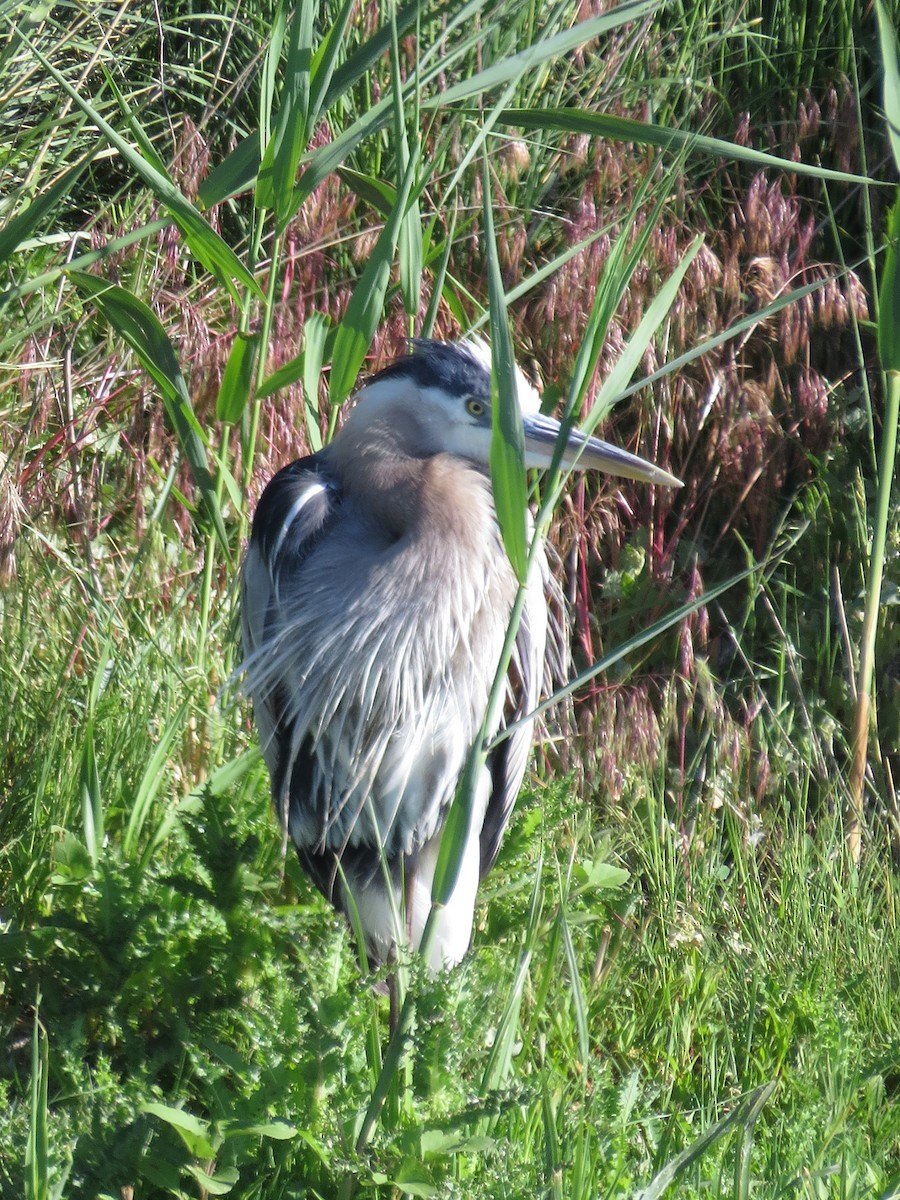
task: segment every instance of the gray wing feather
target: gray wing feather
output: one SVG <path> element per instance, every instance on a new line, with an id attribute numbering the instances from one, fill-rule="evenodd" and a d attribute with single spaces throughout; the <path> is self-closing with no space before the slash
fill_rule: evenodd
<path id="1" fill-rule="evenodd" d="M 292 779 L 286 777 L 289 762 L 292 778 L 302 766 L 295 761 L 290 699 L 283 694 L 281 661 L 277 647 L 268 636 L 279 627 L 282 610 L 282 580 L 289 581 L 332 526 L 340 505 L 340 493 L 322 467 L 320 458 L 316 455 L 296 461 L 276 474 L 265 489 L 256 512 L 250 544 L 243 567 L 241 589 L 241 618 L 246 690 L 252 697 L 263 753 L 271 774 L 274 798 L 286 827 Z"/>
<path id="2" fill-rule="evenodd" d="M 548 610 L 545 588 L 552 586 L 545 558 L 541 555 L 528 591 L 508 676 L 508 698 L 501 724 L 501 730 L 524 717 L 536 707 L 543 691 L 548 630 Z M 528 763 L 534 734 L 534 720 L 529 720 L 522 723 L 492 751 L 487 764 L 491 775 L 492 789 L 480 838 L 481 854 L 480 872 L 482 879 L 496 860 L 505 830 L 509 822 Z"/>

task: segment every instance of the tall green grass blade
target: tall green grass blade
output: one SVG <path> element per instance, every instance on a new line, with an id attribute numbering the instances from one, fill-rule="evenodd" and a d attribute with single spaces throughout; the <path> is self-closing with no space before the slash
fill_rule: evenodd
<path id="1" fill-rule="evenodd" d="M 874 182 L 862 176 L 786 159 L 731 142 L 691 132 L 663 127 L 629 118 L 568 108 L 511 108 L 498 115 L 503 124 L 532 132 L 542 131 L 563 134 L 581 133 L 629 143 L 650 145 L 673 151 L 705 154 L 729 161 L 744 162 L 760 169 L 772 169 L 836 182 L 862 184 Z"/>
<path id="2" fill-rule="evenodd" d="M 257 179 L 256 204 L 274 211 L 279 232 L 283 231 L 292 202 L 298 166 L 307 139 L 313 50 L 313 20 L 316 10 L 314 4 L 296 4 L 289 24 L 287 57 L 283 70 L 283 82 L 280 98 L 280 106 L 272 134 L 263 154 Z"/>
<path id="3" fill-rule="evenodd" d="M 259 143 L 259 132 L 246 136 L 204 179 L 198 191 L 198 201 L 203 209 L 209 209 L 226 200 L 237 196 L 255 187 L 261 158 Z"/>
<path id="4" fill-rule="evenodd" d="M 167 413 L 189 464 L 208 519 L 227 561 L 231 560 L 231 550 L 215 486 L 208 467 L 204 436 L 193 411 L 186 384 L 170 341 L 161 324 L 149 307 L 125 289 L 84 273 L 70 270 L 69 277 L 78 288 L 90 296 L 103 316 L 130 347 L 159 387 Z"/>
<path id="5" fill-rule="evenodd" d="M 96 867 L 102 851 L 104 840 L 104 819 L 99 771 L 97 766 L 94 739 L 94 720 L 90 717 L 85 723 L 81 757 L 80 776 L 82 807 L 82 817 L 85 842 L 92 864 Z"/>
<path id="6" fill-rule="evenodd" d="M 101 65 L 105 81 L 113 95 L 132 135 L 139 151 L 148 165 L 153 168 L 161 175 L 168 178 L 166 166 L 143 127 L 138 120 L 127 100 L 116 84 L 111 74 Z"/>
<path id="7" fill-rule="evenodd" d="M 506 303 L 497 250 L 491 203 L 491 182 L 487 155 L 483 159 L 483 231 L 487 263 L 491 321 L 492 435 L 490 453 L 491 483 L 496 514 L 507 555 L 520 584 L 524 584 L 528 566 L 527 508 L 527 486 L 525 473 L 523 420 L 517 392 L 516 368 L 509 329 Z"/>
<path id="8" fill-rule="evenodd" d="M 30 1097 L 30 1119 L 25 1156 L 25 1188 L 26 1200 L 50 1200 L 48 1109 L 49 1053 L 47 1034 L 39 1018 L 41 995 L 39 990 L 35 1001 L 32 1043 Z"/>
<path id="9" fill-rule="evenodd" d="M 648 346 L 671 309 L 684 276 L 702 244 L 702 238 L 697 237 L 688 249 L 678 266 L 660 288 L 645 312 L 637 328 L 629 339 L 622 353 L 602 385 L 594 405 L 583 423 L 584 432 L 590 433 L 614 405 L 640 364 Z"/>
<path id="10" fill-rule="evenodd" d="M 382 315 L 398 238 L 404 217 L 415 174 L 415 163 L 411 161 L 404 176 L 394 209 L 380 235 L 362 275 L 356 283 L 349 305 L 336 333 L 330 382 L 330 401 L 335 410 L 351 393 Z"/>
<path id="11" fill-rule="evenodd" d="M 336 97 L 361 79 L 365 72 L 356 64 L 349 69 L 346 83 L 342 80 L 337 89 L 332 90 L 339 57 L 346 44 L 346 31 L 355 6 L 355 0 L 344 0 L 344 3 L 331 27 L 322 38 L 314 54 L 312 63 L 308 128 L 312 128 Z M 392 10 L 391 27 L 395 24 Z"/>
<path id="12" fill-rule="evenodd" d="M 850 810 L 846 825 L 846 836 L 851 859 L 858 864 L 861 850 L 861 829 L 863 818 L 863 797 L 868 751 L 872 685 L 875 663 L 875 645 L 882 600 L 882 588 L 889 516 L 896 461 L 898 426 L 900 422 L 900 198 L 898 194 L 885 226 L 885 257 L 878 292 L 878 350 L 886 385 L 881 447 L 878 463 L 878 479 L 871 548 L 869 559 L 866 603 L 860 645 L 855 709 L 851 734 L 852 758 L 849 782 Z M 881 0 L 875 0 L 883 71 L 883 99 L 890 143 L 895 160 L 900 170 L 900 67 L 897 35 Z"/>
<path id="13" fill-rule="evenodd" d="M 884 111 L 888 135 L 895 164 L 900 172 L 900 56 L 898 52 L 897 28 L 891 18 L 884 0 L 875 0 L 875 10 L 877 19 L 882 67 L 884 72 L 883 87 Z M 894 369 L 887 366 L 882 358 L 882 365 L 887 369 Z"/>
<path id="14" fill-rule="evenodd" d="M 892 374 L 900 373 L 900 193 L 886 221 L 886 242 L 884 263 L 878 293 L 878 323 L 877 327 L 878 349 L 882 370 Z M 883 461 L 893 463 L 891 456 Z"/>
<path id="15" fill-rule="evenodd" d="M 233 424 L 240 420 L 250 402 L 257 357 L 259 348 L 259 335 L 238 331 L 235 336 L 223 376 L 216 402 L 216 415 L 218 420 L 227 424 Z"/>
<path id="16" fill-rule="evenodd" d="M 281 57 L 288 20 L 288 6 L 284 0 L 275 5 L 266 52 L 263 57 L 259 75 L 259 128 L 256 134 L 248 136 L 217 168 L 223 179 L 228 175 L 241 177 L 249 165 L 252 171 L 248 185 L 256 180 L 260 162 L 272 137 L 272 118 L 281 66 Z M 201 187 L 201 197 L 210 186 L 212 174 Z M 255 156 L 244 152 L 249 149 L 255 150 Z M 208 205 L 215 201 L 204 200 Z"/>
<path id="17" fill-rule="evenodd" d="M 383 217 L 389 217 L 396 203 L 397 190 L 388 182 L 373 175 L 365 174 L 347 167 L 341 167 L 336 171 L 339 177 L 355 194 Z"/>
<path id="18" fill-rule="evenodd" d="M 63 90 L 107 140 L 112 144 L 168 211 L 183 235 L 192 254 L 227 289 L 237 302 L 242 301 L 238 284 L 261 299 L 262 293 L 254 278 L 234 252 L 210 226 L 188 200 L 172 183 L 166 174 L 162 173 L 117 132 L 69 83 L 20 31 L 19 35 L 56 84 Z"/>
<path id="19" fill-rule="evenodd" d="M 775 1090 L 777 1084 L 773 1082 L 759 1089 L 746 1106 L 742 1117 L 738 1149 L 735 1162 L 735 1177 L 734 1200 L 750 1200 L 751 1188 L 751 1159 L 754 1142 L 754 1128 L 759 1115 Z"/>
<path id="20" fill-rule="evenodd" d="M 154 1116 L 166 1123 L 179 1136 L 189 1153 L 196 1158 L 213 1159 L 217 1149 L 216 1139 L 210 1125 L 183 1109 L 153 1101 L 143 1103 L 139 1109 L 148 1115 Z"/>
<path id="21" fill-rule="evenodd" d="M 329 319 L 324 313 L 312 312 L 304 324 L 304 348 L 302 352 L 276 370 L 261 383 L 256 392 L 257 399 L 262 399 L 297 381 L 302 379 L 304 395 L 303 411 L 310 448 L 314 454 L 322 448 L 323 440 L 320 425 L 319 396 L 319 383 L 325 363 L 329 355 L 329 347 L 333 346 L 335 334 Z"/>
<path id="22" fill-rule="evenodd" d="M 560 914 L 560 927 L 563 946 L 565 953 L 575 1018 L 580 1064 L 586 1073 L 590 1060 L 590 1042 L 586 1004 L 580 976 L 577 956 L 565 910 L 567 891 L 563 896 Z"/>
<path id="23" fill-rule="evenodd" d="M 535 870 L 535 875 L 524 932 L 524 939 L 513 978 L 482 1077 L 479 1094 L 485 1096 L 505 1086 L 511 1067 L 518 1028 L 519 1018 L 542 909 L 542 861 L 539 857 Z"/>
<path id="24" fill-rule="evenodd" d="M 190 702 L 185 701 L 174 716 L 168 720 L 162 736 L 156 746 L 135 792 L 122 841 L 122 851 L 127 860 L 135 857 L 147 821 L 165 776 L 164 769 L 176 738 L 182 731 Z"/>
<path id="25" fill-rule="evenodd" d="M 648 245 L 657 224 L 667 197 L 667 188 L 660 187 L 655 204 L 645 220 L 639 224 L 637 220 L 651 185 L 649 172 L 646 182 L 639 188 L 606 263 L 598 286 L 578 352 L 565 404 L 565 420 L 568 425 L 582 412 L 585 397 L 607 338 L 609 327 Z M 632 236 L 632 230 L 636 224 L 639 232 Z"/>
<path id="26" fill-rule="evenodd" d="M 748 1096 L 728 1115 L 715 1123 L 657 1174 L 646 1188 L 639 1192 L 635 1200 L 659 1200 L 670 1186 L 692 1165 L 699 1160 L 734 1126 L 743 1128 L 748 1120 L 754 1121 L 778 1084 L 774 1081 L 756 1089 Z"/>
<path id="27" fill-rule="evenodd" d="M 897 198 L 887 221 L 885 259 L 879 291 L 878 326 L 878 346 L 886 381 L 881 447 L 878 462 L 878 475 L 864 619 L 860 642 L 856 703 L 851 738 L 853 753 L 849 783 L 851 811 L 847 823 L 848 847 L 854 862 L 858 862 L 861 848 L 860 832 L 863 816 L 863 795 L 868 751 L 872 685 L 875 663 L 875 646 L 879 620 L 882 610 L 882 590 L 893 484 L 896 467 L 898 428 L 900 421 L 900 263 L 900 197 Z"/>
<path id="28" fill-rule="evenodd" d="M 606 34 L 626 23 L 640 20 L 660 8 L 660 0 L 629 0 L 608 13 L 578 23 L 572 27 L 549 37 L 541 39 L 526 49 L 505 58 L 441 91 L 438 95 L 427 97 L 422 103 L 424 108 L 442 108 L 508 83 L 546 63 L 564 58 L 588 42 Z"/>
<path id="29" fill-rule="evenodd" d="M 422 242 L 422 225 L 418 197 L 414 195 L 407 206 L 401 225 L 398 240 L 398 264 L 401 294 L 411 331 L 420 306 L 423 251 Z M 421 160 L 421 139 L 415 133 L 411 151 L 403 99 L 397 27 L 393 19 L 394 13 L 392 8 L 391 67 L 395 85 L 392 91 L 394 106 L 394 136 L 397 153 L 398 187 L 402 177 L 409 169 L 411 160 L 415 160 L 417 171 Z M 417 104 L 411 116 L 411 126 L 414 131 L 418 128 L 420 116 Z"/>
<path id="30" fill-rule="evenodd" d="M 314 312 L 307 318 L 304 328 L 303 372 L 304 414 L 310 446 L 314 453 L 322 448 L 322 438 L 319 407 L 319 384 L 325 359 L 327 343 L 331 330 L 330 321 L 325 314 Z"/>
<path id="31" fill-rule="evenodd" d="M 5 263 L 20 245 L 31 237 L 40 227 L 59 202 L 69 195 L 94 155 L 90 154 L 70 168 L 44 192 L 38 194 L 13 218 L 0 229 L 0 264 Z"/>

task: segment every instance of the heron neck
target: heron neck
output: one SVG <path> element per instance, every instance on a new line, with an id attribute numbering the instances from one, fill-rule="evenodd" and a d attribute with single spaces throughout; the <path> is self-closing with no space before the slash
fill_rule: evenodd
<path id="1" fill-rule="evenodd" d="M 497 529 L 489 481 L 483 471 L 473 463 L 450 454 L 416 455 L 393 432 L 369 426 L 366 438 L 345 437 L 352 431 L 346 428 L 327 450 L 331 467 L 339 479 L 343 490 L 370 514 L 373 520 L 391 531 L 394 536 L 434 537 L 447 551 L 464 542 L 467 550 L 477 548 L 481 552 L 492 542 Z"/>

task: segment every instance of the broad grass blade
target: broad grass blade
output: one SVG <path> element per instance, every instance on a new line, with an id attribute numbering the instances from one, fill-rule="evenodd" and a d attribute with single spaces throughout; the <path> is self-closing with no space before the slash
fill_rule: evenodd
<path id="1" fill-rule="evenodd" d="M 900 192 L 888 217 L 886 224 L 886 244 L 884 264 L 878 292 L 878 351 L 883 370 L 890 373 L 900 372 Z"/>
<path id="2" fill-rule="evenodd" d="M 322 448 L 319 405 L 319 383 L 325 359 L 328 339 L 331 332 L 330 320 L 325 314 L 314 312 L 307 318 L 304 328 L 303 374 L 304 404 L 304 414 L 310 446 L 314 453 Z"/>
<path id="3" fill-rule="evenodd" d="M 287 60 L 284 66 L 280 108 L 272 135 L 264 150 L 257 180 L 256 201 L 259 207 L 274 210 L 279 231 L 283 230 L 287 215 L 290 211 L 299 161 L 306 142 L 309 113 L 312 60 L 313 19 L 317 8 L 313 4 L 301 3 L 296 5 L 289 29 Z"/>
<path id="4" fill-rule="evenodd" d="M 185 382 L 170 341 L 160 322 L 149 307 L 125 289 L 84 273 L 69 271 L 69 277 L 78 288 L 90 296 L 103 316 L 131 348 L 159 387 L 167 413 L 189 464 L 210 524 L 228 562 L 231 558 L 228 536 L 207 459 L 204 434 L 194 414 Z"/>
<path id="5" fill-rule="evenodd" d="M 69 194 L 94 154 L 90 154 L 68 170 L 44 192 L 39 194 L 21 211 L 11 220 L 0 229 L 0 263 L 5 263 L 20 245 L 34 234 L 57 204 Z"/>
<path id="6" fill-rule="evenodd" d="M 585 432 L 590 433 L 612 407 L 637 369 L 651 340 L 671 309 L 684 276 L 702 244 L 702 237 L 697 237 L 687 251 L 678 266 L 660 288 L 616 363 L 604 381 L 594 404 L 584 423 Z"/>
<path id="7" fill-rule="evenodd" d="M 219 421 L 230 424 L 239 421 L 250 401 L 254 372 L 259 346 L 259 335 L 238 331 L 235 336 L 223 376 L 216 402 L 216 416 Z"/>
<path id="8" fill-rule="evenodd" d="M 181 706 L 175 716 L 168 721 L 164 732 L 156 746 L 146 767 L 134 796 L 122 843 L 124 856 L 130 860 L 135 855 L 146 822 L 164 777 L 164 768 L 176 736 L 182 731 L 189 705 L 186 700 Z"/>
<path id="9" fill-rule="evenodd" d="M 347 311 L 338 328 L 335 339 L 330 385 L 330 398 L 332 406 L 337 407 L 350 395 L 382 315 L 384 302 L 399 234 L 412 186 L 415 164 L 411 162 L 405 174 L 394 209 L 380 235 L 362 275 L 355 286 Z"/>
<path id="10" fill-rule="evenodd" d="M 501 113 L 498 118 L 502 123 L 530 131 L 549 131 L 559 133 L 579 133 L 625 142 L 658 146 L 667 150 L 697 152 L 732 161 L 741 161 L 760 168 L 775 168 L 781 171 L 837 182 L 863 184 L 873 182 L 865 177 L 786 159 L 725 140 L 603 113 L 593 113 L 571 108 L 510 108 Z"/>
<path id="11" fill-rule="evenodd" d="M 237 256 L 165 174 L 161 172 L 115 130 L 69 83 L 36 48 L 27 38 L 20 34 L 31 51 L 58 86 L 63 89 L 76 105 L 115 148 L 165 207 L 181 232 L 190 251 L 205 268 L 219 280 L 237 302 L 241 303 L 239 284 L 262 300 L 262 293 L 254 278 Z"/>
<path id="12" fill-rule="evenodd" d="M 585 43 L 631 21 L 636 21 L 650 15 L 660 7 L 659 0 L 634 0 L 634 2 L 620 4 L 612 12 L 580 22 L 571 28 L 537 42 L 527 49 L 509 56 L 423 101 L 423 108 L 442 108 L 474 95 L 478 95 L 505 84 L 547 62 L 566 57 Z"/>
<path id="13" fill-rule="evenodd" d="M 524 461 L 524 437 L 522 415 L 517 395 L 516 369 L 509 330 L 505 296 L 500 270 L 492 213 L 489 164 L 485 154 L 483 180 L 483 217 L 491 317 L 492 365 L 492 436 L 490 454 L 491 478 L 495 510 L 508 557 L 520 584 L 525 582 L 528 562 L 527 511 L 527 486 Z"/>
<path id="14" fill-rule="evenodd" d="M 401 224 L 398 241 L 398 261 L 400 288 L 406 313 L 412 323 L 419 312 L 422 269 L 422 225 L 418 197 L 414 195 L 408 204 Z M 409 170 L 411 160 L 415 160 L 417 168 L 421 160 L 421 140 L 415 135 L 411 152 L 403 99 L 403 84 L 399 57 L 398 32 L 392 19 L 391 62 L 394 85 L 392 92 L 394 107 L 394 136 L 397 149 L 397 169 L 400 176 Z M 419 109 L 415 105 L 411 121 L 413 129 L 417 129 L 419 122 Z"/>
<path id="15" fill-rule="evenodd" d="M 697 1161 L 734 1126 L 744 1127 L 749 1119 L 755 1120 L 759 1112 L 775 1090 L 777 1083 L 773 1081 L 753 1091 L 729 1114 L 714 1124 L 659 1172 L 647 1187 L 637 1194 L 636 1200 L 659 1200 L 673 1182 L 681 1176 L 687 1168 Z"/>
<path id="16" fill-rule="evenodd" d="M 94 737 L 94 721 L 89 718 L 85 725 L 81 759 L 80 775 L 82 802 L 82 812 L 85 843 L 93 865 L 99 861 L 104 839 L 104 820 L 100 780 L 96 760 Z"/>
<path id="17" fill-rule="evenodd" d="M 883 91 L 884 109 L 889 140 L 896 166 L 900 171 L 900 56 L 898 56 L 898 45 L 897 30 L 883 0 L 875 0 L 875 9 L 877 18 L 881 57 L 884 74 Z"/>
<path id="18" fill-rule="evenodd" d="M 25 1151 L 25 1190 L 26 1200 L 49 1200 L 50 1195 L 49 1170 L 48 1094 L 49 1062 L 47 1034 L 39 1018 L 41 995 L 38 990 L 34 1008 L 30 1109 L 30 1120 Z"/>

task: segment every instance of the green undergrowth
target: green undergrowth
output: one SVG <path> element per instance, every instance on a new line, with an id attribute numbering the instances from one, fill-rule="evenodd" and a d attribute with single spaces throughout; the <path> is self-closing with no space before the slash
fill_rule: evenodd
<path id="1" fill-rule="evenodd" d="M 0 6 L 0 314 L 0 1196 L 5 1197 L 496 1197 L 883 1200 L 900 1197 L 900 939 L 897 927 L 900 503 L 881 444 L 889 362 L 896 268 L 885 219 L 900 159 L 884 124 L 881 62 L 891 62 L 897 0 L 862 14 L 847 0 L 810 7 L 793 3 L 453 4 L 182 4 Z M 236 575 L 254 503 L 272 470 L 330 437 L 358 376 L 402 348 L 408 334 L 484 331 L 489 307 L 525 365 L 543 375 L 545 403 L 582 421 L 627 394 L 605 433 L 683 477 L 681 490 L 572 485 L 550 531 L 572 612 L 575 670 L 610 661 L 547 720 L 546 743 L 478 907 L 474 947 L 458 970 L 430 981 L 411 963 L 412 1016 L 402 1054 L 391 1060 L 386 1001 L 358 968 L 351 936 L 283 852 L 249 712 L 234 688 Z M 867 602 L 875 668 L 858 861 L 847 849 L 848 779 Z M 867 601 L 872 556 L 885 586 Z M 872 551 L 877 477 L 882 548 Z"/>
<path id="2" fill-rule="evenodd" d="M 165 616 L 154 606 L 99 640 L 89 598 L 43 612 L 48 579 L 25 571 L 17 587 L 23 604 L 4 613 L 6 660 L 0 677 L 9 759 L 33 769 L 14 779 L 1 815 L 4 847 L 1 1027 L 6 1056 L 2 1082 L 0 1195 L 189 1196 L 417 1195 L 609 1197 L 655 1195 L 669 1170 L 677 1196 L 887 1197 L 900 1186 L 900 1057 L 894 1001 L 900 976 L 897 897 L 884 853 L 871 853 L 859 873 L 847 861 L 840 822 L 810 793 L 811 766 L 800 766 L 762 807 L 696 790 L 684 801 L 680 771 L 623 764 L 619 804 L 587 804 L 574 778 L 534 784 L 527 793 L 479 905 L 474 947 L 460 969 L 433 982 L 416 976 L 416 1013 L 404 1066 L 370 1145 L 354 1149 L 380 1062 L 372 1034 L 386 1038 L 387 1004 L 361 976 L 346 927 L 307 886 L 290 854 L 282 862 L 264 774 L 240 708 L 183 667 L 193 596 L 187 592 Z M 77 665 L 36 673 L 26 706 L 17 701 L 31 636 L 15 635 L 40 618 L 47 647 L 78 649 Z M 161 740 L 170 744 L 140 831 L 128 822 Z M 792 740 L 772 721 L 758 752 L 787 755 Z M 45 1191 L 25 1187 L 43 1135 Z M 103 796 L 104 832 L 92 843 L 91 788 Z M 96 752 L 96 778 L 85 768 L 83 741 L 87 710 Z M 713 749 L 706 768 L 724 775 L 734 767 Z M 228 645 L 225 617 L 214 633 Z"/>

